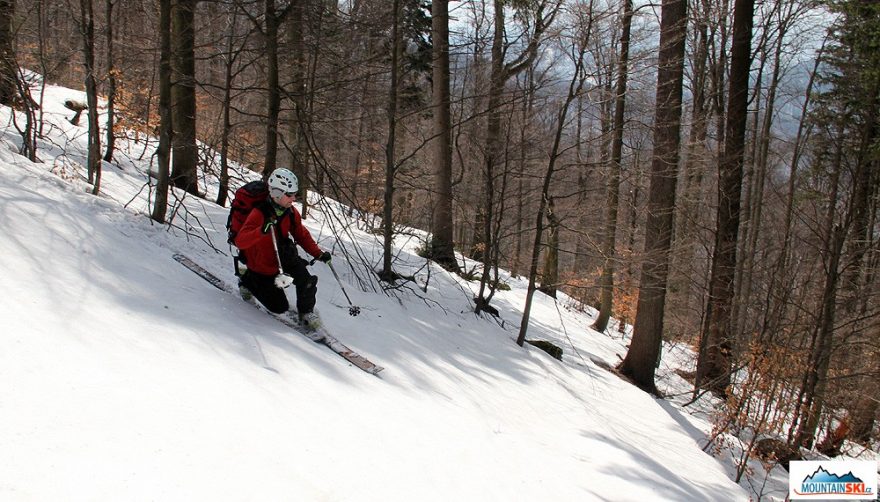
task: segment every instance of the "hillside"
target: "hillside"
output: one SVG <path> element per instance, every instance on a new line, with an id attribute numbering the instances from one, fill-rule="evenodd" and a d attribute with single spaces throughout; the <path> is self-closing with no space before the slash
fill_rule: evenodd
<path id="1" fill-rule="evenodd" d="M 228 282 L 234 280 L 224 229 L 227 210 L 204 200 L 186 199 L 171 227 L 156 224 L 147 218 L 149 154 L 142 141 L 121 141 L 118 165 L 105 164 L 102 195 L 90 196 L 81 177 L 86 130 L 67 124 L 63 100 L 81 93 L 49 87 L 45 114 L 52 126 L 40 148 L 41 164 L 32 164 L 16 154 L 20 140 L 6 108 L 0 109 L 0 254 L 3 258 L 0 348 L 0 499 L 18 500 L 746 500 L 750 495 L 729 479 L 729 468 L 700 449 L 708 426 L 668 402 L 650 397 L 593 362 L 615 363 L 626 351 L 626 339 L 589 330 L 594 311 L 581 312 L 567 299 L 537 296 L 528 338 L 550 340 L 566 350 L 561 363 L 535 348 L 514 344 L 526 289 L 523 280 L 503 276 L 512 289 L 497 293 L 501 320 L 473 316 L 469 302 L 476 286 L 417 257 L 423 235 L 415 231 L 397 241 L 398 272 L 415 275 L 416 281 L 390 292 L 358 280 L 381 256 L 380 241 L 344 216 L 335 203 L 314 198 L 315 207 L 305 222 L 321 247 L 332 251 L 346 289 L 363 314 L 349 317 L 345 298 L 328 268 L 316 263 L 311 272 L 319 276 L 318 308 L 328 328 L 345 343 L 386 368 L 380 377 L 370 376 L 232 296 L 216 290 L 172 260 L 173 252 L 185 253 Z"/>

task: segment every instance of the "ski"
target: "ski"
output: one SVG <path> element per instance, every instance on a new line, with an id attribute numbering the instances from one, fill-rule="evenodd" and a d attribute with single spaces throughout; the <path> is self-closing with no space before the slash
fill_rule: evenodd
<path id="1" fill-rule="evenodd" d="M 373 363 L 361 355 L 352 350 L 330 334 L 323 328 L 311 331 L 305 330 L 297 323 L 291 320 L 276 316 L 273 317 L 294 331 L 317 343 L 323 344 L 355 366 L 370 374 L 378 375 L 384 368 Z M 234 288 L 185 255 L 176 252 L 172 257 L 182 265 L 221 291 L 238 296 Z M 255 300 L 248 303 L 263 311 Z"/>

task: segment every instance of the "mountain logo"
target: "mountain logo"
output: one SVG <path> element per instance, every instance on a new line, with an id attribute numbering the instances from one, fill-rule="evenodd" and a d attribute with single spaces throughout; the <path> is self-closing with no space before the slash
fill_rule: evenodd
<path id="1" fill-rule="evenodd" d="M 829 461 L 825 462 L 792 462 L 790 469 L 790 498 L 795 499 L 819 498 L 840 500 L 863 499 L 875 499 L 877 487 L 877 463 L 870 461 Z"/>

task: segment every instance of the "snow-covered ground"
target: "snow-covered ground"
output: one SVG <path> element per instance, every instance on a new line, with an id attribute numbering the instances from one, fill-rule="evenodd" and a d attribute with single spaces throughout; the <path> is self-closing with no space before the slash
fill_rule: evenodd
<path id="1" fill-rule="evenodd" d="M 380 263 L 381 242 L 345 217 L 334 202 L 317 199 L 306 223 L 321 247 L 332 251 L 345 288 L 362 313 L 351 318 L 343 293 L 325 264 L 310 268 L 319 278 L 318 308 L 329 330 L 343 342 L 386 369 L 378 377 L 367 374 L 232 295 L 217 290 L 173 260 L 172 253 L 183 252 L 226 281 L 234 280 L 224 226 L 228 210 L 189 196 L 170 227 L 150 221 L 146 187 L 150 151 L 143 142 L 119 141 L 118 164 L 104 164 L 101 196 L 91 196 L 82 178 L 85 128 L 69 125 L 63 99 L 82 97 L 80 92 L 49 86 L 45 106 L 47 139 L 41 144 L 39 165 L 16 154 L 20 141 L 7 108 L 0 108 L 0 282 L 4 293 L 0 308 L 0 499 L 18 501 L 79 500 L 442 500 L 521 501 L 654 500 L 747 500 L 750 491 L 733 482 L 730 461 L 701 451 L 710 423 L 669 401 L 653 399 L 593 362 L 615 365 L 625 353 L 627 340 L 613 326 L 606 335 L 589 330 L 595 311 L 578 312 L 563 294 L 558 302 L 539 293 L 535 298 L 528 338 L 551 340 L 566 351 L 562 363 L 536 348 L 514 344 L 525 296 L 525 281 L 504 276 L 511 289 L 495 296 L 502 320 L 475 317 L 469 304 L 477 285 L 450 274 L 416 256 L 425 234 L 399 237 L 397 272 L 416 275 L 416 281 L 386 295 L 363 271 Z M 687 360 L 682 347 L 667 346 L 659 386 L 670 393 L 685 393 L 688 386 L 666 365 Z M 774 477 L 764 492 L 784 499 L 787 478 Z"/>

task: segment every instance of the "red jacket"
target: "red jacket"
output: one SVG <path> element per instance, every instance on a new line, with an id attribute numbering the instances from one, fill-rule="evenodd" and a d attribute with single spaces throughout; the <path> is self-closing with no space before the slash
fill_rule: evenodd
<path id="1" fill-rule="evenodd" d="M 248 269 L 263 275 L 277 275 L 279 271 L 278 261 L 270 233 L 263 233 L 262 228 L 266 218 L 258 206 L 251 211 L 242 227 L 236 236 L 234 242 L 245 258 Z M 316 259 L 322 252 L 306 228 L 302 224 L 301 217 L 296 208 L 292 207 L 277 219 L 276 229 L 276 236 L 291 236 L 296 244 L 300 246 Z"/>

